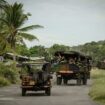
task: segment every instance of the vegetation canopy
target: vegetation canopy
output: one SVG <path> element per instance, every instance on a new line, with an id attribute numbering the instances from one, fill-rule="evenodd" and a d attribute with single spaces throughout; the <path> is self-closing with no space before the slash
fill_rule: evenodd
<path id="1" fill-rule="evenodd" d="M 4 6 L 2 6 L 3 12 L 3 14 L 4 16 L 0 18 L 0 21 L 3 22 L 3 28 L 1 32 L 1 34 L 4 34 L 5 36 L 5 40 L 7 40 L 7 41 L 11 46 L 11 48 L 15 48 L 17 42 L 19 44 L 24 44 L 23 38 L 24 40 L 24 38 L 30 40 L 30 41 L 36 39 L 38 40 L 36 36 L 28 33 L 26 32 L 33 29 L 42 28 L 43 28 L 43 26 L 37 25 L 32 25 L 24 27 L 23 26 L 28 19 L 28 18 L 30 15 L 30 13 L 25 14 L 23 10 L 23 4 L 15 2 L 13 5 L 7 4 Z"/>

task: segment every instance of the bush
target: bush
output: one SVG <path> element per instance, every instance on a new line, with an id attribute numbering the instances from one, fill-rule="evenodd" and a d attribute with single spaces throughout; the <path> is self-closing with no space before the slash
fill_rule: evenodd
<path id="1" fill-rule="evenodd" d="M 16 67 L 17 66 L 13 64 L 11 65 L 6 65 L 2 63 L 0 63 L 0 76 L 1 76 L 8 80 L 9 81 L 11 82 L 9 83 L 16 83 L 18 79 L 18 74 L 19 76 L 18 71 Z"/>
<path id="2" fill-rule="evenodd" d="M 0 77 L 0 87 L 5 86 L 11 85 L 10 84 L 10 83 L 6 78 L 2 77 Z"/>
<path id="3" fill-rule="evenodd" d="M 90 91 L 89 94 L 92 98 L 94 100 L 104 103 L 104 105 L 105 105 L 105 71 L 103 70 L 95 69 L 97 70 L 92 70 L 92 75 L 93 83 Z"/>

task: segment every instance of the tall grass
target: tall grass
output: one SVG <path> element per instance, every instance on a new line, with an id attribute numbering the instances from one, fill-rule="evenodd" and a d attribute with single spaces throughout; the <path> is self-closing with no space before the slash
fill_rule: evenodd
<path id="1" fill-rule="evenodd" d="M 104 105 L 105 105 L 105 70 L 93 69 L 91 72 L 91 76 L 93 80 L 92 86 L 90 90 L 89 94 L 92 98 L 94 100 L 100 102 Z"/>

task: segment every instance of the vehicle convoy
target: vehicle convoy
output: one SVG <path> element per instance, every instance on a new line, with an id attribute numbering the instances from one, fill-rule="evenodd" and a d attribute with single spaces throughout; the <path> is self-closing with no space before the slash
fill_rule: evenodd
<path id="1" fill-rule="evenodd" d="M 22 66 L 27 70 L 23 70 L 22 68 L 20 77 L 21 79 L 21 84 L 22 96 L 25 96 L 27 91 L 45 91 L 45 94 L 49 96 L 51 95 L 51 79 L 52 77 L 49 71 L 47 70 L 50 69 L 49 63 L 44 63 L 46 64 L 40 63 L 23 63 Z"/>
<path id="2" fill-rule="evenodd" d="M 57 85 L 61 85 L 62 84 L 62 80 L 65 85 L 68 83 L 68 80 L 75 79 L 77 81 L 77 85 L 81 85 L 81 83 L 84 85 L 88 84 L 87 83 L 87 79 L 90 78 L 90 73 L 91 67 L 90 63 L 91 57 L 87 56 L 85 56 L 77 52 L 73 51 L 67 52 L 57 51 L 56 53 L 55 51 L 54 58 L 53 66 L 55 69 L 56 73 L 56 77 Z"/>

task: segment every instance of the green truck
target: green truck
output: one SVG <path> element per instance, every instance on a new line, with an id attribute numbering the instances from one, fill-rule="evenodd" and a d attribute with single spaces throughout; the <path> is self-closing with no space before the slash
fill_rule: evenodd
<path id="1" fill-rule="evenodd" d="M 61 85 L 62 83 L 63 82 L 66 86 L 68 82 L 68 80 L 69 80 L 73 79 L 77 81 L 77 85 L 82 85 L 80 84 L 86 85 L 87 83 L 87 79 L 90 78 L 90 72 L 91 68 L 90 61 L 92 60 L 91 57 L 87 56 L 84 55 L 74 51 L 67 52 L 57 51 L 56 53 L 55 51 L 53 63 L 53 68 L 55 69 L 56 73 L 56 79 L 57 85 Z"/>

